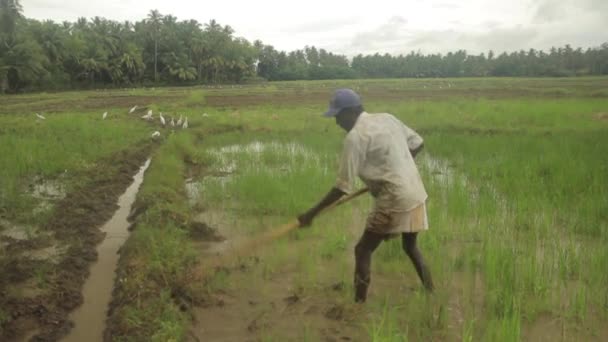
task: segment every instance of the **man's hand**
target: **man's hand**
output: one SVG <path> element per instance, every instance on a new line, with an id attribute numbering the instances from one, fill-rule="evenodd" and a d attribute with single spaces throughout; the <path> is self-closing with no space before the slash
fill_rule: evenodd
<path id="1" fill-rule="evenodd" d="M 313 220 L 316 215 L 335 202 L 346 194 L 340 189 L 333 187 L 327 194 L 318 204 L 303 214 L 297 217 L 301 227 L 307 227 L 311 225 Z"/>
<path id="2" fill-rule="evenodd" d="M 311 214 L 310 211 L 307 212 L 298 216 L 299 226 L 301 228 L 303 228 L 310 227 L 314 218 L 314 215 Z"/>

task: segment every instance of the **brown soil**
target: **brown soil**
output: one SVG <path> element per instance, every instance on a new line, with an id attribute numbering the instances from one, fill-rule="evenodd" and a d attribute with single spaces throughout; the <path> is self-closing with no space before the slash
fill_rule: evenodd
<path id="1" fill-rule="evenodd" d="M 134 149 L 120 152 L 97 163 L 96 167 L 82 176 L 89 182 L 77 188 L 57 203 L 49 220 L 40 230 L 52 236 L 52 244 L 68 246 L 57 264 L 48 265 L 44 284 L 39 285 L 40 289 L 33 289 L 37 295 L 28 297 L 23 295 L 22 291 L 15 291 L 22 283 L 35 277 L 37 270 L 44 266 L 45 262 L 20 257 L 0 264 L 0 308 L 10 316 L 0 326 L 0 341 L 23 340 L 29 338 L 38 341 L 56 341 L 67 333 L 71 327 L 67 314 L 82 303 L 81 289 L 89 273 L 89 266 L 97 258 L 95 247 L 104 237 L 98 228 L 112 216 L 117 207 L 116 202 L 118 197 L 132 181 L 132 175 L 138 171 L 154 146 L 148 143 Z M 23 244 L 18 247 L 23 252 L 35 250 L 50 244 L 41 240 L 38 244 Z"/>
<path id="2" fill-rule="evenodd" d="M 608 121 L 608 112 L 599 112 L 601 113 L 596 113 L 594 116 L 595 119 L 599 121 Z"/>
<path id="3" fill-rule="evenodd" d="M 458 97 L 490 98 L 491 99 L 538 96 L 547 97 L 560 97 L 555 94 L 547 93 L 534 93 L 524 89 L 448 89 L 434 91 L 428 90 L 404 90 L 375 88 L 360 91 L 362 98 L 372 101 L 384 101 L 423 100 L 440 99 Z M 324 104 L 328 102 L 331 92 L 329 89 L 327 92 L 301 92 L 262 93 L 238 95 L 206 95 L 206 104 L 210 106 L 234 108 L 250 106 L 263 105 L 270 103 L 274 105 L 313 105 Z"/>
<path id="4" fill-rule="evenodd" d="M 50 102 L 43 100 L 38 101 L 34 100 L 6 97 L 0 99 L 0 113 L 5 114 L 27 112 L 25 113 L 42 112 L 47 113 L 73 111 L 107 110 L 109 108 L 116 108 L 123 107 L 126 114 L 133 105 L 137 104 L 141 107 L 151 103 L 168 103 L 177 101 L 184 96 L 174 95 L 150 96 L 122 96 L 118 95 L 110 96 L 103 96 L 93 95 L 85 98 L 69 99 L 65 99 L 60 102 Z"/>
<path id="5" fill-rule="evenodd" d="M 296 341 L 301 339 L 307 328 L 313 335 L 312 340 L 328 341 L 359 340 L 363 333 L 356 319 L 359 313 L 355 305 L 344 305 L 332 297 L 336 295 L 334 290 L 326 290 L 322 293 L 310 295 L 298 294 L 298 289 L 293 288 L 293 278 L 297 272 L 285 272 L 263 281 L 263 287 L 257 284 L 235 292 L 230 290 L 214 292 L 202 306 L 194 309 L 195 322 L 189 337 L 189 341 L 259 341 L 267 337 L 282 341 Z M 231 273 L 235 283 L 248 279 L 241 276 L 249 270 L 247 269 L 239 274 Z"/>
<path id="6" fill-rule="evenodd" d="M 217 230 L 209 226 L 203 222 L 191 222 L 189 229 L 189 233 L 193 240 L 200 241 L 209 241 L 218 242 L 223 241 L 226 239 L 218 233 Z"/>
<path id="7" fill-rule="evenodd" d="M 291 248 L 278 270 L 267 276 L 257 275 L 252 278 L 252 273 L 257 273 L 275 258 L 272 251 L 271 242 L 263 248 L 250 249 L 250 254 L 256 256 L 215 268 L 215 272 L 221 271 L 229 276 L 228 283 L 218 289 L 206 292 L 204 299 L 193 308 L 194 321 L 188 336 L 188 341 L 259 341 L 267 339 L 281 341 L 300 341 L 305 336 L 314 341 L 367 341 L 365 328 L 360 324 L 368 312 L 365 308 L 351 301 L 346 284 L 338 280 L 334 273 L 335 265 L 320 266 L 319 272 L 325 280 L 313 289 L 302 289 L 295 279 L 302 275 L 294 259 L 309 251 L 310 241 L 290 240 Z M 212 264 L 216 255 L 201 249 L 201 266 Z M 240 254 L 241 249 L 237 246 L 233 249 L 227 249 L 222 252 L 227 260 L 232 260 L 227 255 Z M 238 240 L 238 236 L 234 236 L 227 227 L 218 227 L 221 233 L 233 240 Z M 212 281 L 213 277 L 208 270 L 202 282 Z M 247 245 L 247 240 L 238 245 Z M 346 295 L 350 300 L 343 300 Z"/>
<path id="8" fill-rule="evenodd" d="M 551 342 L 556 341 L 608 341 L 608 326 L 602 318 L 602 313 L 593 311 L 591 308 L 585 322 L 587 326 L 598 327 L 594 329 L 584 328 L 580 326 L 580 322 L 575 318 L 568 317 L 564 312 L 562 315 L 546 313 L 541 314 L 532 322 L 527 322 L 522 332 L 522 340 L 525 341 Z"/>

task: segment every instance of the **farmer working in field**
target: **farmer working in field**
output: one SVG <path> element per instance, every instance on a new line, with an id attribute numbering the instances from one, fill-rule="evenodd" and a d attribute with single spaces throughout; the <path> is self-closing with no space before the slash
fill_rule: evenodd
<path id="1" fill-rule="evenodd" d="M 401 235 L 403 249 L 414 265 L 417 273 L 427 290 L 433 291 L 431 275 L 416 244 L 417 233 L 428 229 L 427 215 L 425 205 L 427 194 L 413 158 L 419 153 L 423 146 L 423 140 L 417 133 L 390 114 L 369 114 L 364 111 L 359 95 L 349 89 L 338 89 L 331 100 L 329 109 L 324 115 L 328 117 L 335 117 L 336 123 L 347 132 L 339 165 L 337 183 L 317 205 L 298 217 L 301 226 L 305 227 L 310 225 L 317 214 L 353 190 L 355 177 L 359 176 L 369 189 L 375 200 L 374 210 L 368 216 L 364 232 L 355 248 L 356 265 L 354 278 L 355 292 L 355 302 L 365 302 L 367 295 L 367 290 L 371 280 L 370 267 L 372 254 L 382 241 Z"/>

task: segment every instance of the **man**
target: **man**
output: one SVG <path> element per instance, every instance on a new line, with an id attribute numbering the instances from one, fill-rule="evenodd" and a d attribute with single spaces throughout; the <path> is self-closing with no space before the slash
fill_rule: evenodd
<path id="1" fill-rule="evenodd" d="M 331 100 L 329 109 L 324 115 L 328 117 L 335 117 L 336 123 L 347 132 L 343 148 L 336 184 L 318 204 L 298 217 L 301 227 L 308 227 L 318 213 L 352 191 L 355 177 L 359 176 L 369 189 L 375 200 L 374 210 L 368 216 L 364 232 L 355 248 L 356 267 L 354 281 L 356 302 L 365 302 L 371 278 L 370 273 L 371 255 L 382 241 L 400 234 L 404 251 L 411 260 L 421 281 L 428 291 L 434 290 L 431 275 L 416 244 L 417 233 L 428 229 L 427 217 L 425 204 L 427 194 L 414 161 L 415 157 L 423 147 L 423 139 L 414 131 L 390 114 L 369 114 L 364 111 L 359 95 L 350 89 L 338 89 Z"/>

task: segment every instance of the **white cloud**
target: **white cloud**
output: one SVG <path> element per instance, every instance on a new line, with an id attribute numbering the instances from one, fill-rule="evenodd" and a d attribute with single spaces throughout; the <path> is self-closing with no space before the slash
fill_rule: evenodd
<path id="1" fill-rule="evenodd" d="M 465 49 L 474 54 L 492 49 L 498 52 L 532 48 L 543 49 L 568 43 L 576 47 L 597 46 L 608 39 L 605 34 L 608 30 L 608 0 L 513 0 L 509 1 L 489 0 L 403 0 L 399 1 L 381 0 L 366 2 L 314 0 L 298 3 L 276 0 L 206 2 L 190 0 L 150 0 L 143 2 L 132 0 L 106 0 L 102 2 L 87 2 L 80 0 L 22 0 L 25 16 L 39 19 L 68 20 L 73 21 L 77 18 L 99 16 L 121 21 L 128 20 L 134 21 L 143 19 L 151 9 L 158 9 L 161 13 L 176 15 L 180 20 L 195 19 L 203 23 L 215 18 L 220 24 L 233 26 L 237 35 L 252 40 L 259 39 L 282 50 L 292 50 L 311 45 L 352 56 L 358 53 L 406 53 L 412 50 L 421 50 L 426 53 L 443 52 Z"/>

